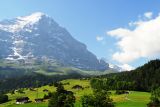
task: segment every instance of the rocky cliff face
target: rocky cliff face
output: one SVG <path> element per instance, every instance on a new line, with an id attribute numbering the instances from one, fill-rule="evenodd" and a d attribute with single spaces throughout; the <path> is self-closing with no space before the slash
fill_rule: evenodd
<path id="1" fill-rule="evenodd" d="M 88 51 L 85 45 L 74 39 L 68 31 L 64 28 L 60 26 L 50 17 L 42 13 L 34 13 L 29 16 L 19 17 L 9 20 L 4 20 L 0 22 L 0 58 L 1 58 L 14 61 L 20 60 L 33 59 L 40 59 L 40 60 L 44 58 L 54 61 L 58 63 L 62 66 L 69 66 L 87 70 L 105 70 L 109 68 L 109 65 L 102 60 L 98 60 L 95 55 Z"/>

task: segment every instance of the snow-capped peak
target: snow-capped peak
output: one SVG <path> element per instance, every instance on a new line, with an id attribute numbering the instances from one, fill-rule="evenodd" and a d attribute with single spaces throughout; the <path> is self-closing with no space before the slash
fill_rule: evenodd
<path id="1" fill-rule="evenodd" d="M 123 71 L 129 71 L 135 69 L 135 68 L 127 64 L 120 65 L 116 65 L 112 64 L 109 63 L 109 68 L 122 72 Z"/>
<path id="2" fill-rule="evenodd" d="M 14 32 L 16 32 L 22 30 L 25 26 L 30 25 L 32 25 L 38 22 L 43 16 L 48 16 L 46 15 L 45 14 L 40 12 L 35 12 L 37 13 L 34 13 L 28 16 L 25 16 L 17 17 L 14 24 L 13 23 L 8 25 L 6 25 L 0 24 L 0 29 L 7 31 Z"/>
<path id="3" fill-rule="evenodd" d="M 123 71 L 124 71 L 126 70 L 121 67 L 110 63 L 109 64 L 109 68 L 120 72 Z"/>
<path id="4" fill-rule="evenodd" d="M 40 12 L 35 12 L 37 13 L 34 13 L 28 16 L 21 17 L 17 17 L 17 19 L 26 23 L 34 23 L 38 21 L 43 17 L 41 16 L 45 16 L 45 14 Z"/>

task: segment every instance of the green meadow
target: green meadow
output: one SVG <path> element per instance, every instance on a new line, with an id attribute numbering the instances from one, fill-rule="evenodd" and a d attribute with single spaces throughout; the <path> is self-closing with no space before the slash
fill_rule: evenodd
<path id="1" fill-rule="evenodd" d="M 2 104 L 0 104 L 0 107 L 47 107 L 48 103 L 48 101 L 46 100 L 42 103 L 35 103 L 34 100 L 38 96 L 38 98 L 43 98 L 44 95 L 48 93 L 49 92 L 43 92 L 44 89 L 46 89 L 50 91 L 51 92 L 53 92 L 57 89 L 53 86 L 50 86 L 46 85 L 48 86 L 43 86 L 38 88 L 38 95 L 36 91 L 32 91 L 29 89 L 24 89 L 25 94 L 22 94 L 15 92 L 15 94 L 12 94 L 8 93 L 9 99 L 10 101 L 6 103 Z M 127 95 L 121 94 L 123 95 L 118 95 L 114 94 L 115 92 L 116 91 L 111 91 L 111 97 L 113 100 L 116 106 L 117 107 L 146 107 L 146 105 L 149 101 L 150 95 L 150 93 L 145 92 L 129 91 L 131 92 Z M 70 79 L 61 81 L 64 85 L 65 89 L 68 90 L 73 91 L 76 98 L 76 100 L 75 107 L 81 107 L 81 96 L 89 94 L 92 94 L 92 90 L 90 86 L 89 80 Z M 19 97 L 23 97 L 21 96 L 25 96 L 29 97 L 32 102 L 27 104 L 17 105 L 15 103 L 16 98 Z M 71 88 L 75 85 L 79 85 L 83 86 L 84 90 L 79 89 L 73 89 Z"/>

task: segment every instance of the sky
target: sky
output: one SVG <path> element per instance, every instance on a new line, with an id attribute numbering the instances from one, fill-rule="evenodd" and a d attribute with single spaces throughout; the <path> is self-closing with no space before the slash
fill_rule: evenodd
<path id="1" fill-rule="evenodd" d="M 28 15 L 35 12 L 42 12 L 52 17 L 59 24 L 67 29 L 71 34 L 74 38 L 87 45 L 88 50 L 95 54 L 99 58 L 105 58 L 107 62 L 118 65 L 124 68 L 129 69 L 135 68 L 142 65 L 152 59 L 159 58 L 160 54 L 160 46 L 159 48 L 160 40 L 160 15 L 159 17 L 160 9 L 160 0 L 4 0 L 0 2 L 0 20 L 13 18 L 19 16 L 23 16 Z"/>

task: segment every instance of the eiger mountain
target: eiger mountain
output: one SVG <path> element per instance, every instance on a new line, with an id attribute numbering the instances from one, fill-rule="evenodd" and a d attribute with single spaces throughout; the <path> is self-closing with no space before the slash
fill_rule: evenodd
<path id="1" fill-rule="evenodd" d="M 86 45 L 74 39 L 71 35 L 66 29 L 62 27 L 51 18 L 43 13 L 38 12 L 32 14 L 28 16 L 19 17 L 12 19 L 8 20 L 4 20 L 0 22 L 0 58 L 3 59 L 10 61 L 15 61 L 38 60 L 42 60 L 53 62 L 61 66 L 66 66 L 73 67 L 85 70 L 97 70 L 102 71 L 110 69 L 109 64 L 102 60 L 97 59 L 97 57 L 89 51 L 87 49 Z"/>

